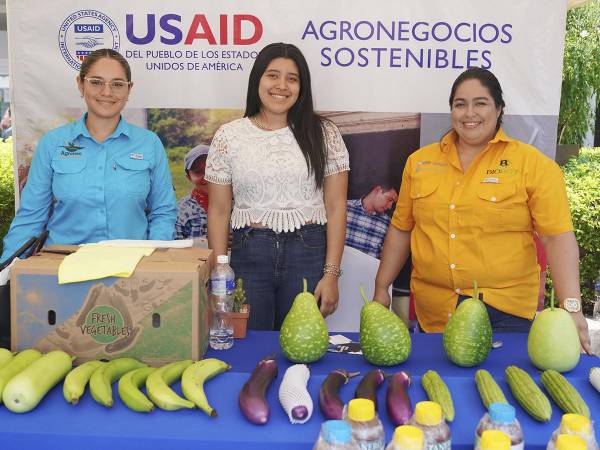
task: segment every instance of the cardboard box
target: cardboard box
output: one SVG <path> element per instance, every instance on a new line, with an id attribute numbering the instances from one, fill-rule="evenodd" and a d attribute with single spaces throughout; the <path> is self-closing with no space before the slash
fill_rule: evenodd
<path id="1" fill-rule="evenodd" d="M 77 364 L 94 359 L 112 359 L 120 357 L 134 357 L 152 365 L 158 365 L 182 359 L 201 359 L 207 348 L 210 322 L 212 315 L 208 304 L 206 287 L 210 272 L 209 258 L 211 250 L 187 247 L 186 249 L 156 249 L 152 255 L 142 258 L 131 278 L 110 277 L 98 280 L 59 285 L 57 281 L 58 268 L 65 255 L 45 252 L 16 263 L 11 272 L 11 344 L 13 352 L 33 347 L 45 352 L 55 349 L 61 349 L 75 356 Z M 70 246 L 54 246 L 52 250 L 73 250 Z"/>

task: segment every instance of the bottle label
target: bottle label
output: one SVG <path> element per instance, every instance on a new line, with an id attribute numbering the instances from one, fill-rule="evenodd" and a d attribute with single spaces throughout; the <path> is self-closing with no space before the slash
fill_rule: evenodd
<path id="1" fill-rule="evenodd" d="M 520 442 L 522 443 L 515 444 L 510 446 L 510 450 L 524 450 L 524 442 Z M 478 433 L 476 433 L 475 438 L 475 447 L 476 449 L 480 448 L 481 437 L 480 437 Z"/>
<path id="2" fill-rule="evenodd" d="M 427 450 L 451 450 L 451 439 L 448 440 L 443 442 L 436 442 L 430 443 L 426 445 Z"/>
<path id="3" fill-rule="evenodd" d="M 235 289 L 235 283 L 233 279 L 217 278 L 213 278 L 215 279 L 211 279 L 211 293 L 218 295 L 228 295 L 232 294 Z"/>
<path id="4" fill-rule="evenodd" d="M 381 439 L 365 441 L 359 440 L 356 441 L 358 446 L 360 450 L 384 450 L 385 446 L 384 438 L 381 438 Z"/>

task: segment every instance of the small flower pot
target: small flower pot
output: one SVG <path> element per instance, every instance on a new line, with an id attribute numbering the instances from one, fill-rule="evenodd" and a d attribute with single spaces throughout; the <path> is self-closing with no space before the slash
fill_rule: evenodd
<path id="1" fill-rule="evenodd" d="M 245 338 L 247 330 L 247 322 L 249 317 L 250 311 L 250 307 L 248 304 L 244 304 L 242 307 L 240 312 L 232 312 L 228 314 L 229 317 L 233 325 L 234 331 L 234 338 Z"/>

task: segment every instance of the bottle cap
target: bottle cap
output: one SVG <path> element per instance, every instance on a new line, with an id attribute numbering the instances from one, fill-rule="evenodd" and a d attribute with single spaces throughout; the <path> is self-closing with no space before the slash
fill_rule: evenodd
<path id="1" fill-rule="evenodd" d="M 489 412 L 490 418 L 493 422 L 506 424 L 514 421 L 516 416 L 515 408 L 509 404 L 503 403 L 493 403 L 489 405 Z"/>
<path id="2" fill-rule="evenodd" d="M 374 403 L 372 400 L 360 398 L 357 398 L 350 401 L 348 405 L 348 418 L 354 421 L 363 422 L 372 420 L 375 416 L 375 410 Z"/>
<path id="3" fill-rule="evenodd" d="M 574 433 L 579 434 L 586 435 L 590 434 L 591 430 L 591 425 L 589 420 L 587 417 L 580 415 L 571 413 L 563 414 L 561 421 L 560 428 L 561 433 Z"/>
<path id="4" fill-rule="evenodd" d="M 480 445 L 482 450 L 510 450 L 511 442 L 510 437 L 505 433 L 501 431 L 497 430 L 493 430 L 485 430 L 482 434 L 481 441 Z"/>
<path id="5" fill-rule="evenodd" d="M 406 450 L 421 450 L 423 447 L 424 438 L 424 434 L 422 430 L 414 426 L 408 425 L 403 425 L 397 427 L 394 432 L 393 441 L 396 446 Z"/>
<path id="6" fill-rule="evenodd" d="M 443 421 L 443 416 L 441 407 L 438 403 L 429 401 L 421 401 L 416 404 L 415 409 L 415 418 L 417 422 L 422 425 L 430 426 L 434 426 L 438 424 Z"/>
<path id="7" fill-rule="evenodd" d="M 586 441 L 582 438 L 580 436 L 564 434 L 560 434 L 557 439 L 556 444 L 556 450 L 586 450 Z"/>
<path id="8" fill-rule="evenodd" d="M 332 444 L 338 443 L 341 444 L 345 444 L 350 442 L 352 437 L 352 431 L 351 427 L 349 423 L 343 420 L 330 420 L 322 423 L 322 435 L 324 439 L 327 443 Z"/>
<path id="9" fill-rule="evenodd" d="M 229 260 L 229 259 L 227 255 L 218 255 L 217 258 L 217 263 L 220 264 L 228 264 Z"/>

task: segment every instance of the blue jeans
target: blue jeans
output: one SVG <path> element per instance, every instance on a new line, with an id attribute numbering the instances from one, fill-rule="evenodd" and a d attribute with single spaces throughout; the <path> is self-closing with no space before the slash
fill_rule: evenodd
<path id="1" fill-rule="evenodd" d="M 523 318 L 503 312 L 487 304 L 485 304 L 491 324 L 493 332 L 529 332 L 532 322 L 528 319 Z M 457 306 L 463 301 L 470 297 L 463 295 L 459 295 L 457 303 Z M 423 329 L 419 326 L 420 332 Z"/>
<path id="2" fill-rule="evenodd" d="M 266 228 L 245 228 L 234 230 L 231 248 L 231 265 L 237 278 L 243 278 L 247 301 L 250 306 L 249 329 L 260 330 L 279 330 L 297 294 L 303 290 L 303 278 L 307 279 L 309 292 L 313 293 L 317 283 L 322 277 L 326 254 L 326 225 L 308 224 L 295 231 L 278 233 Z"/>

